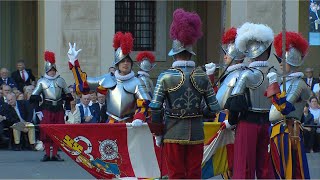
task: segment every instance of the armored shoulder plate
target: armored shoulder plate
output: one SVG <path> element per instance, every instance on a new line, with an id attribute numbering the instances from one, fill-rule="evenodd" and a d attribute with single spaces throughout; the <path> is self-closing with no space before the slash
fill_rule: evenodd
<path id="1" fill-rule="evenodd" d="M 142 80 L 136 77 L 134 77 L 130 79 L 125 81 L 122 81 L 124 89 L 128 92 L 134 94 L 136 93 L 139 86 L 145 86 Z"/>
<path id="2" fill-rule="evenodd" d="M 111 88 L 115 86 L 116 86 L 117 82 L 116 84 L 116 79 L 113 73 L 107 73 L 100 77 L 97 78 L 100 79 L 99 85 L 105 88 Z"/>
<path id="3" fill-rule="evenodd" d="M 177 68 L 170 68 L 159 75 L 158 82 L 156 82 L 162 84 L 163 90 L 166 91 L 170 92 L 175 91 L 181 87 L 184 84 L 185 78 L 184 74 L 182 70 Z"/>
<path id="4" fill-rule="evenodd" d="M 208 82 L 209 84 L 210 82 L 207 75 L 202 69 L 201 67 L 198 67 L 194 69 L 190 75 L 190 79 L 193 85 L 197 90 L 198 92 L 203 93 L 207 90 L 208 86 Z"/>
<path id="5" fill-rule="evenodd" d="M 59 87 L 63 89 L 67 87 L 67 85 L 65 81 L 62 77 L 59 76 L 58 78 L 57 76 L 56 83 L 58 86 Z"/>

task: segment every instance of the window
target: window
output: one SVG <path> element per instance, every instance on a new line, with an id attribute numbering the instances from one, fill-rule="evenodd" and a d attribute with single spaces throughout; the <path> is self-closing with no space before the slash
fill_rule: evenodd
<path id="1" fill-rule="evenodd" d="M 125 1 L 115 0 L 115 31 L 131 32 L 134 38 L 134 51 L 143 51 L 141 50 L 155 51 L 156 49 L 156 1 Z"/>

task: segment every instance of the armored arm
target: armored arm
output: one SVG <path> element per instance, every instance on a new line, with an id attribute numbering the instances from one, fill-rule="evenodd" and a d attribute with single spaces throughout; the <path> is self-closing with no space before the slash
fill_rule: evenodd
<path id="1" fill-rule="evenodd" d="M 210 110 L 211 113 L 216 113 L 220 110 L 220 106 L 217 99 L 216 98 L 214 91 L 214 90 L 211 83 L 210 83 L 208 79 L 207 78 L 208 82 L 207 89 L 204 93 L 204 98 L 206 102 L 207 106 Z"/>
<path id="2" fill-rule="evenodd" d="M 263 72 L 258 69 L 253 69 L 249 68 L 243 72 L 239 77 L 231 94 L 231 96 L 233 96 L 246 93 L 245 92 L 246 88 L 255 88 L 259 86 L 260 86 L 264 79 L 264 75 Z"/>
<path id="3" fill-rule="evenodd" d="M 151 103 L 150 102 L 149 106 L 151 109 L 152 118 L 152 122 L 155 123 L 162 124 L 163 118 L 163 105 L 165 98 L 164 82 L 165 77 L 164 73 L 161 73 L 158 78 L 157 81 L 153 95 L 153 97 Z"/>
<path id="4" fill-rule="evenodd" d="M 99 83 L 103 80 L 103 76 L 101 77 L 87 77 L 87 74 L 81 70 L 80 65 L 78 60 L 76 60 L 73 66 L 69 61 L 69 68 L 72 72 L 75 80 L 76 88 L 76 93 L 79 94 L 88 94 L 90 90 L 96 90 L 96 89 L 99 85 Z"/>
<path id="5" fill-rule="evenodd" d="M 135 96 L 137 100 L 137 108 L 135 112 L 134 119 L 139 119 L 145 121 L 146 121 L 146 117 L 148 116 L 148 107 L 151 99 L 147 91 L 146 87 L 142 81 L 138 78 L 136 78 L 136 80 L 138 83 L 138 85 L 136 85 Z"/>
<path id="6" fill-rule="evenodd" d="M 73 98 L 65 81 L 63 78 L 59 77 L 57 80 L 57 85 L 63 90 L 63 94 L 62 98 L 65 102 L 65 109 L 67 110 L 71 110 L 70 102 L 74 99 Z"/>
<path id="7" fill-rule="evenodd" d="M 40 95 L 42 93 L 43 89 L 42 85 L 43 81 L 43 78 L 42 78 L 40 79 L 39 79 L 35 88 L 31 95 L 29 100 L 30 104 L 33 104 L 36 112 L 40 111 L 39 104 L 39 103 L 41 100 L 42 99 Z"/>
<path id="8" fill-rule="evenodd" d="M 301 79 L 299 79 L 299 80 L 293 83 L 291 89 L 293 90 L 290 92 L 288 92 L 286 100 L 292 103 L 297 102 L 301 97 L 301 100 L 306 101 L 308 100 L 311 94 L 311 90 L 307 87 L 306 83 Z"/>

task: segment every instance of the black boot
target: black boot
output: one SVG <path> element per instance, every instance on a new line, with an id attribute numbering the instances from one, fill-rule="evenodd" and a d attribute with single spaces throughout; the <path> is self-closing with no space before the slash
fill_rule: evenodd
<path id="1" fill-rule="evenodd" d="M 47 156 L 46 153 L 40 161 L 44 162 L 49 161 L 50 161 L 50 156 Z"/>
<path id="2" fill-rule="evenodd" d="M 64 161 L 64 159 L 59 156 L 61 155 L 58 154 L 56 155 L 51 157 L 51 161 Z"/>
<path id="3" fill-rule="evenodd" d="M 19 144 L 15 144 L 14 147 L 14 151 L 21 151 L 21 145 Z"/>

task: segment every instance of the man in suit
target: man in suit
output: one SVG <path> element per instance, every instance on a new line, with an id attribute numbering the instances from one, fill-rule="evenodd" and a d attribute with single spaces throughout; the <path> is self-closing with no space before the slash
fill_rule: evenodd
<path id="1" fill-rule="evenodd" d="M 89 106 L 90 100 L 90 94 L 86 94 L 88 95 L 81 95 L 81 103 L 79 107 L 81 119 L 81 123 L 95 123 L 99 122 L 100 117 L 99 114 L 99 109 L 98 109 L 94 106 Z"/>
<path id="2" fill-rule="evenodd" d="M 17 86 L 14 80 L 10 77 L 8 77 L 9 73 L 8 69 L 6 68 L 1 68 L 0 73 L 1 78 L 0 79 L 0 85 L 5 84 L 9 85 L 11 88 L 16 87 L 17 87 Z"/>
<path id="3" fill-rule="evenodd" d="M 2 94 L 3 92 L 1 99 L 0 97 L 0 101 L 7 103 L 6 95 L 7 96 L 10 92 L 11 94 L 12 90 L 10 86 L 5 84 L 3 84 L 1 85 L 2 89 Z"/>
<path id="4" fill-rule="evenodd" d="M 22 122 L 25 126 L 22 131 L 29 134 L 28 135 L 29 142 L 30 144 L 32 149 L 34 150 L 35 140 L 35 128 L 33 123 L 32 122 L 33 114 L 33 110 L 31 110 L 28 101 L 22 100 L 17 101 L 14 93 L 10 93 L 6 96 L 7 98 L 8 104 L 15 109 L 15 112 L 19 118 L 18 122 Z M 21 136 L 21 129 L 14 128 L 17 124 L 16 122 L 13 126 L 13 134 L 15 146 L 14 150 L 18 150 L 17 151 L 21 150 L 20 138 Z"/>
<path id="5" fill-rule="evenodd" d="M 25 69 L 25 64 L 23 60 L 19 60 L 16 65 L 17 70 L 15 71 L 11 74 L 11 78 L 16 82 L 18 90 L 22 92 L 23 92 L 23 87 L 29 85 L 33 84 L 35 81 L 35 77 L 32 73 L 31 69 Z"/>
<path id="6" fill-rule="evenodd" d="M 4 135 L 4 128 L 9 128 L 15 123 L 19 121 L 19 119 L 15 112 L 15 110 L 10 106 L 6 103 L 2 101 L 0 101 L 0 144 L 4 144 L 8 142 L 9 139 Z"/>
<path id="7" fill-rule="evenodd" d="M 319 79 L 313 77 L 313 69 L 311 68 L 306 68 L 305 71 L 306 78 L 304 78 L 304 79 L 306 83 L 311 89 L 313 92 L 314 85 L 318 83 L 319 83 Z"/>
<path id="8" fill-rule="evenodd" d="M 97 104 L 99 105 L 100 121 L 98 122 L 103 123 L 105 123 L 107 119 L 106 110 L 105 99 L 106 101 L 105 97 L 106 98 L 104 94 L 98 93 L 97 94 L 98 103 Z"/>

